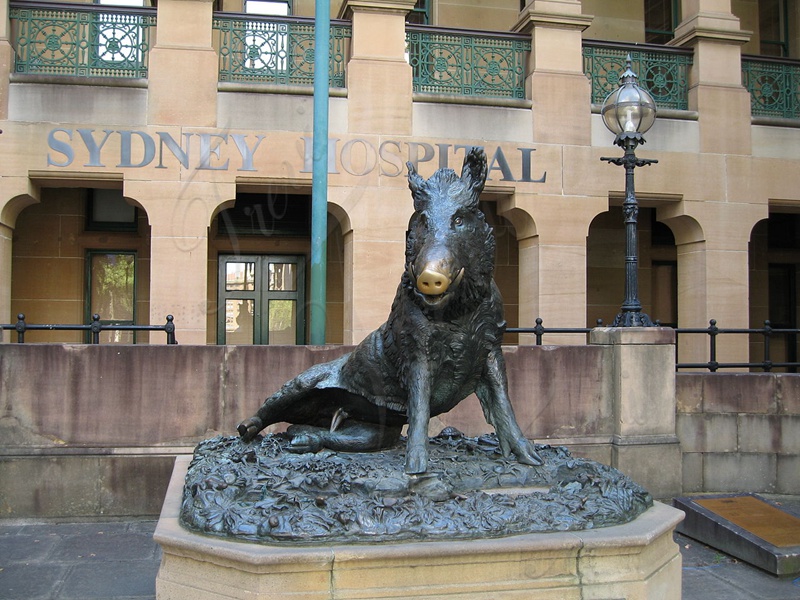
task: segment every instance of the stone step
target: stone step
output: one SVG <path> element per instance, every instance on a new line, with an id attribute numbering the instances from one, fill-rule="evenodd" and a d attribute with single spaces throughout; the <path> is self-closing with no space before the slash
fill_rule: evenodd
<path id="1" fill-rule="evenodd" d="M 755 494 L 717 494 L 675 498 L 672 504 L 686 513 L 686 518 L 677 528 L 678 532 L 774 574 L 782 576 L 800 573 L 800 519 Z"/>

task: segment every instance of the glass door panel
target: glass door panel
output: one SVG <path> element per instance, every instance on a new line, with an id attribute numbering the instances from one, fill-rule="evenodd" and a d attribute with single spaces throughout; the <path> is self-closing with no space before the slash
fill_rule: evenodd
<path id="1" fill-rule="evenodd" d="M 294 300 L 269 300 L 269 329 L 268 344 L 273 345 L 292 345 L 296 343 L 297 335 L 297 313 L 296 308 L 297 302 Z"/>
<path id="2" fill-rule="evenodd" d="M 93 314 L 100 314 L 102 324 L 134 325 L 136 298 L 135 268 L 136 256 L 135 252 L 121 252 L 89 251 L 87 259 L 88 289 L 86 311 L 86 322 L 90 322 Z M 136 342 L 134 331 L 103 331 L 100 337 L 102 343 L 115 343 L 130 344 Z"/>
<path id="3" fill-rule="evenodd" d="M 131 253 L 91 253 L 90 260 L 91 311 L 100 315 L 104 321 L 125 322 L 133 322 L 134 314 L 134 269 L 135 255 Z"/>
<path id="4" fill-rule="evenodd" d="M 226 299 L 225 304 L 225 335 L 226 343 L 230 344 L 245 345 L 250 345 L 254 343 L 254 300 Z"/>
<path id="5" fill-rule="evenodd" d="M 246 256 L 222 255 L 219 259 L 219 269 L 217 339 L 218 344 L 301 344 L 305 342 L 304 304 L 305 256 L 283 256 L 261 255 Z"/>
<path id="6" fill-rule="evenodd" d="M 287 263 L 269 262 L 269 291 L 297 291 L 297 265 L 293 263 Z"/>
<path id="7" fill-rule="evenodd" d="M 255 291 L 255 263 L 251 262 L 226 262 L 226 280 L 225 278 L 226 291 Z"/>

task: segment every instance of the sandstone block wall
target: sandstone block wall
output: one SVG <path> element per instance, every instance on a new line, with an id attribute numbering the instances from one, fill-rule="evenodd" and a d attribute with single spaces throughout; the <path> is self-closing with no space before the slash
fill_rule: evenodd
<path id="1" fill-rule="evenodd" d="M 351 348 L 346 346 L 102 346 L 46 344 L 0 345 L 0 517 L 64 517 L 156 515 L 160 509 L 175 456 L 190 454 L 198 441 L 219 434 L 234 435 L 237 422 L 253 413 L 265 397 L 312 364 L 336 358 Z M 573 453 L 615 466 L 664 499 L 681 493 L 734 491 L 800 493 L 800 374 L 678 374 L 675 378 L 676 400 L 636 391 L 627 361 L 633 352 L 647 358 L 653 352 L 649 344 L 592 344 L 585 346 L 511 346 L 504 348 L 512 402 L 523 433 L 540 443 L 568 446 Z M 490 431 L 475 397 L 466 399 L 455 410 L 431 420 L 432 435 L 449 424 L 472 436 Z M 623 426 L 631 414 L 652 418 L 647 434 L 626 435 Z M 646 364 L 646 360 L 632 370 L 648 374 L 652 369 L 673 372 L 674 364 Z M 674 421 L 655 404 L 673 404 Z"/>
<path id="2" fill-rule="evenodd" d="M 765 492 L 791 494 L 800 493 L 800 376 L 793 374 L 743 373 L 685 373 L 676 376 L 677 412 L 676 427 L 683 454 L 683 489 L 685 493 L 711 491 L 718 492 Z"/>

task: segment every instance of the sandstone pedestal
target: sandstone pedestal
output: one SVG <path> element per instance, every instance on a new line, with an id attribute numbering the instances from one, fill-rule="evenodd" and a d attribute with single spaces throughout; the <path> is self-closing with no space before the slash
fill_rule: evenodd
<path id="1" fill-rule="evenodd" d="M 189 457 L 178 457 L 155 536 L 164 553 L 156 584 L 158 600 L 265 599 L 341 599 L 414 598 L 460 600 L 537 600 L 606 599 L 613 598 L 665 600 L 681 598 L 681 556 L 671 533 L 684 516 L 682 512 L 659 503 L 634 521 L 624 525 L 587 531 L 526 535 L 495 539 L 363 545 L 272 546 L 234 541 L 195 534 L 183 529 L 178 521 L 182 493 Z"/>

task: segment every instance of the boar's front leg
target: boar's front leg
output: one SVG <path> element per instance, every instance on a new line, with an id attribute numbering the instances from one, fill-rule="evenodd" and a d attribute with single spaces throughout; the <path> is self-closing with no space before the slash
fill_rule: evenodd
<path id="1" fill-rule="evenodd" d="M 430 418 L 430 398 L 431 390 L 429 373 L 418 365 L 410 370 L 407 411 L 408 432 L 405 467 L 405 472 L 410 475 L 415 474 L 421 474 L 427 472 L 428 452 L 428 426 Z"/>
<path id="2" fill-rule="evenodd" d="M 508 386 L 504 359 L 500 348 L 496 347 L 489 354 L 483 376 L 477 387 L 476 392 L 487 420 L 495 429 L 504 455 L 514 454 L 521 463 L 535 466 L 543 464 L 543 460 L 536 451 L 533 445 L 523 434 L 517 422 L 508 394 Z"/>

